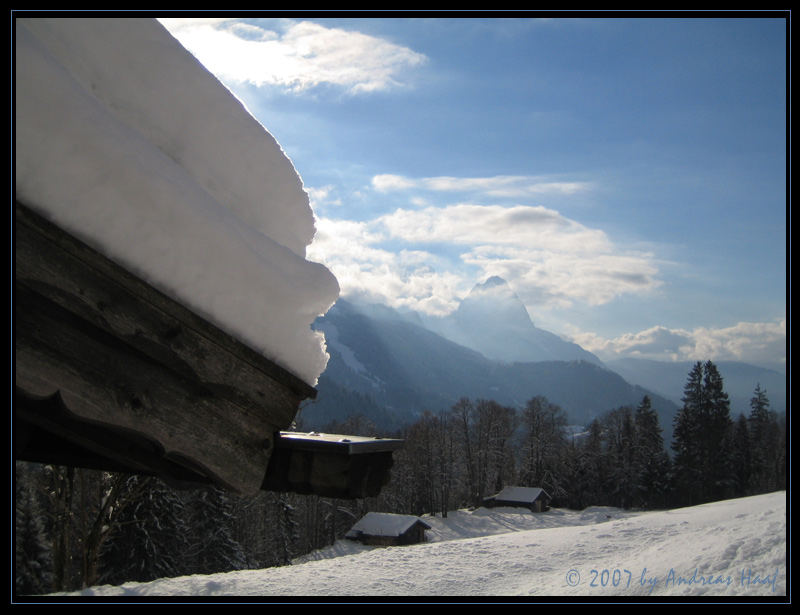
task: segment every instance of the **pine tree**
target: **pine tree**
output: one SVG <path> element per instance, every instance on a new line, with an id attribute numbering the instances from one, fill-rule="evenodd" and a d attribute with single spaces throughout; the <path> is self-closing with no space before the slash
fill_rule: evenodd
<path id="1" fill-rule="evenodd" d="M 230 497 L 221 489 L 213 487 L 195 489 L 181 495 L 186 512 L 183 522 L 188 529 L 188 547 L 186 553 L 190 574 L 208 574 L 238 570 L 246 568 L 246 558 L 243 548 L 235 539 L 235 521 L 233 517 L 233 503 Z"/>
<path id="2" fill-rule="evenodd" d="M 676 415 L 674 422 L 673 442 L 672 447 L 674 451 L 674 481 L 676 490 L 681 503 L 686 504 L 698 503 L 702 498 L 701 486 L 702 474 L 699 445 L 698 445 L 703 398 L 702 377 L 702 364 L 697 362 L 692 369 L 684 388 L 683 405 Z"/>
<path id="3" fill-rule="evenodd" d="M 651 407 L 651 399 L 646 395 L 637 408 L 635 418 L 635 429 L 636 435 L 633 454 L 633 462 L 636 479 L 634 494 L 635 505 L 645 508 L 656 508 L 665 506 L 670 474 L 670 460 L 665 448 L 657 412 Z"/>
<path id="4" fill-rule="evenodd" d="M 733 472 L 735 479 L 735 484 L 734 495 L 737 497 L 742 497 L 750 493 L 752 467 L 752 448 L 747 417 L 740 413 L 734 427 L 733 442 L 734 449 L 733 456 Z"/>
<path id="5" fill-rule="evenodd" d="M 580 500 L 582 504 L 581 508 L 587 505 L 610 505 L 609 489 L 611 485 L 607 456 L 605 451 L 604 430 L 599 420 L 595 419 L 590 423 L 587 436 L 582 443 L 579 462 L 582 469 L 582 481 L 572 489 L 581 493 Z"/>
<path id="6" fill-rule="evenodd" d="M 774 483 L 773 462 L 775 454 L 774 446 L 778 444 L 770 437 L 774 432 L 771 428 L 772 420 L 769 401 L 766 393 L 758 383 L 750 402 L 751 411 L 748 420 L 750 436 L 752 464 L 751 481 L 750 486 L 753 493 L 764 493 L 770 491 Z"/>
<path id="7" fill-rule="evenodd" d="M 710 360 L 703 364 L 698 361 L 690 371 L 684 391 L 683 405 L 676 417 L 673 437 L 675 486 L 684 504 L 697 504 L 727 497 L 732 494 L 734 481 L 731 471 L 733 449 L 729 399 L 723 388 L 723 381 L 716 367 Z"/>
<path id="8" fill-rule="evenodd" d="M 732 433 L 733 423 L 730 416 L 730 403 L 728 395 L 724 390 L 723 379 L 715 365 L 709 360 L 705 365 L 705 373 L 704 384 L 706 392 L 706 403 L 708 404 L 707 421 L 703 431 L 706 436 L 706 465 L 711 479 L 710 496 L 713 501 L 733 496 L 734 479 L 732 471 L 733 452 Z"/>
<path id="9" fill-rule="evenodd" d="M 636 483 L 634 459 L 635 444 L 635 431 L 632 413 L 630 407 L 621 407 L 606 414 L 603 418 L 604 432 L 606 443 L 606 453 L 611 472 L 610 479 L 610 496 L 612 505 L 628 509 L 632 504 Z"/>
<path id="10" fill-rule="evenodd" d="M 15 594 L 26 595 L 46 593 L 51 590 L 51 554 L 43 522 L 43 513 L 36 492 L 36 479 L 24 464 L 16 463 L 15 503 L 14 588 Z"/>
<path id="11" fill-rule="evenodd" d="M 157 479 L 133 475 L 125 478 L 123 491 L 118 496 L 120 502 L 125 502 L 124 507 L 116 519 L 112 533 L 103 546 L 100 559 L 102 570 L 100 577 L 103 583 L 120 584 L 129 581 L 150 581 L 158 578 L 182 575 L 188 572 L 184 566 L 188 545 L 187 537 L 189 529 L 183 518 L 183 504 L 176 492 Z"/>

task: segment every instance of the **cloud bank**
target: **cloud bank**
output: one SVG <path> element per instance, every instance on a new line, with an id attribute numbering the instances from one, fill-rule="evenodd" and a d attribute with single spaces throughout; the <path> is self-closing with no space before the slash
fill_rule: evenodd
<path id="1" fill-rule="evenodd" d="M 475 178 L 412 178 L 389 174 L 374 176 L 367 192 L 367 201 L 392 193 L 408 196 L 407 205 L 358 222 L 325 216 L 321 212 L 336 213 L 338 201 L 326 189 L 310 190 L 317 217 L 317 235 L 309 250 L 309 258 L 325 263 L 339 279 L 343 295 L 439 315 L 451 312 L 476 283 L 494 275 L 505 278 L 525 304 L 542 312 L 582 306 L 602 306 L 622 296 L 657 296 L 662 286 L 657 256 L 616 244 L 603 230 L 586 226 L 551 208 L 535 205 L 458 203 L 436 206 L 416 197 L 422 191 L 447 193 L 475 191 L 476 201 L 512 187 L 532 193 L 537 185 L 541 191 L 589 190 L 589 185 L 575 182 L 544 182 L 532 177 L 510 176 Z M 786 320 L 763 323 L 742 322 L 730 327 L 681 329 L 658 326 L 612 338 L 575 329 L 559 333 L 604 359 L 632 357 L 666 361 L 705 360 L 735 360 L 785 369 Z"/>
<path id="2" fill-rule="evenodd" d="M 786 323 L 785 318 L 771 322 L 762 323 L 742 322 L 730 327 L 716 328 L 700 327 L 690 330 L 669 328 L 657 326 L 635 333 L 626 334 L 610 339 L 603 338 L 593 333 L 573 333 L 570 338 L 583 347 L 603 358 L 631 357 L 665 361 L 702 361 L 708 359 L 738 361 L 772 366 L 774 368 L 785 368 L 786 344 Z"/>
<path id="3" fill-rule="evenodd" d="M 369 294 L 374 300 L 436 314 L 450 312 L 475 283 L 495 274 L 508 280 L 524 302 L 546 308 L 582 303 L 599 306 L 621 295 L 649 293 L 661 286 L 653 254 L 628 250 L 614 244 L 604 231 L 590 228 L 544 206 L 459 203 L 440 206 L 405 206 L 360 222 L 321 216 L 321 210 L 331 211 L 317 203 L 317 235 L 308 256 L 324 263 L 336 273 L 345 294 Z M 382 193 L 422 186 L 430 190 L 451 191 L 460 185 L 488 196 L 501 187 L 542 185 L 527 178 L 507 176 L 492 178 L 439 178 L 413 179 L 383 174 L 372 179 L 373 198 L 379 200 Z M 557 190 L 576 189 L 577 184 L 566 182 Z"/>

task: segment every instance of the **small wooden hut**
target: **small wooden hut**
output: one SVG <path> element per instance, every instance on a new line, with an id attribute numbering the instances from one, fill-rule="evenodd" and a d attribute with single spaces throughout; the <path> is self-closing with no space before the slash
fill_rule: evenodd
<path id="1" fill-rule="evenodd" d="M 488 508 L 499 507 L 513 507 L 526 508 L 533 512 L 542 512 L 548 510 L 551 498 L 543 488 L 509 486 L 504 488 L 498 493 L 484 499 L 483 506 Z"/>
<path id="2" fill-rule="evenodd" d="M 425 531 L 432 528 L 416 516 L 387 513 L 369 512 L 352 527 L 350 531 L 346 534 L 346 538 L 360 542 L 367 545 L 386 546 L 396 546 L 420 543 L 425 541 Z"/>

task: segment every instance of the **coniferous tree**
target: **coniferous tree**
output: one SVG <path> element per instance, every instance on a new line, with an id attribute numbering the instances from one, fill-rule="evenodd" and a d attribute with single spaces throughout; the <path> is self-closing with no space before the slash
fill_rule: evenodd
<path id="1" fill-rule="evenodd" d="M 51 591 L 51 556 L 43 521 L 43 512 L 37 494 L 36 476 L 22 464 L 17 463 L 16 472 L 15 497 L 14 587 L 15 593 L 22 595 L 41 594 Z"/>
<path id="2" fill-rule="evenodd" d="M 775 424 L 777 431 L 777 451 L 774 462 L 775 490 L 786 490 L 786 472 L 787 466 L 786 445 L 786 418 L 784 414 L 780 422 L 776 420 Z"/>
<path id="3" fill-rule="evenodd" d="M 124 478 L 124 489 L 118 499 L 129 501 L 116 519 L 113 532 L 104 545 L 101 554 L 101 568 L 100 580 L 104 583 L 119 584 L 129 581 L 147 581 L 186 574 L 185 562 L 187 557 L 189 528 L 184 518 L 183 504 L 177 493 L 156 478 L 134 475 Z"/>
<path id="4" fill-rule="evenodd" d="M 668 492 L 670 475 L 670 461 L 664 443 L 657 413 L 651 406 L 651 399 L 646 395 L 637 408 L 635 418 L 635 440 L 633 454 L 633 462 L 636 479 L 634 494 L 634 502 L 636 506 L 647 508 L 658 508 L 666 505 L 666 497 Z"/>
<path id="5" fill-rule="evenodd" d="M 752 466 L 752 449 L 747 418 L 742 414 L 740 414 L 733 428 L 733 471 L 735 482 L 734 495 L 737 497 L 742 497 L 750 493 Z"/>
<path id="6" fill-rule="evenodd" d="M 584 448 L 579 442 L 573 438 L 568 441 L 564 451 L 564 479 L 567 486 L 566 491 L 567 491 L 564 505 L 568 508 L 579 510 L 585 508 L 588 504 L 586 499 L 588 467 L 586 460 Z"/>
<path id="7" fill-rule="evenodd" d="M 682 504 L 699 503 L 703 496 L 701 485 L 703 468 L 701 462 L 701 454 L 699 442 L 699 434 L 701 430 L 701 418 L 704 401 L 703 388 L 703 370 L 701 362 L 697 362 L 690 371 L 687 382 L 684 388 L 683 405 L 679 410 L 675 418 L 673 435 L 674 465 L 674 480 L 676 492 Z"/>
<path id="8" fill-rule="evenodd" d="M 233 517 L 233 503 L 231 498 L 224 490 L 213 487 L 195 489 L 184 494 L 183 501 L 186 511 L 184 523 L 188 526 L 190 534 L 188 547 L 186 551 L 190 564 L 189 574 L 208 574 L 238 570 L 246 568 L 246 558 L 243 548 L 235 539 L 235 525 Z"/>
<path id="9" fill-rule="evenodd" d="M 634 421 L 630 407 L 621 407 L 606 414 L 602 419 L 605 426 L 606 453 L 610 470 L 610 491 L 609 495 L 611 504 L 618 507 L 628 508 L 632 505 L 637 479 L 634 462 L 634 452 L 636 447 Z"/>
<path id="10" fill-rule="evenodd" d="M 766 393 L 758 383 L 750 402 L 751 410 L 748 420 L 751 447 L 752 469 L 750 477 L 750 492 L 755 493 L 764 493 L 777 489 L 779 480 L 776 470 L 776 463 L 781 453 L 780 432 L 775 415 L 770 409 L 770 404 Z"/>
<path id="11" fill-rule="evenodd" d="M 584 495 L 581 499 L 583 506 L 590 505 L 610 505 L 610 499 L 608 494 L 610 485 L 608 461 L 605 449 L 604 436 L 604 431 L 599 420 L 595 419 L 590 423 L 587 435 L 582 444 L 581 464 L 583 469 L 583 479 L 580 485 L 580 492 Z"/>
<path id="12" fill-rule="evenodd" d="M 704 383 L 706 408 L 701 435 L 703 442 L 703 461 L 708 487 L 707 498 L 712 501 L 732 497 L 735 480 L 732 473 L 733 461 L 732 421 L 730 417 L 730 404 L 728 394 L 724 391 L 723 380 L 717 368 L 710 360 L 704 366 Z"/>
<path id="13" fill-rule="evenodd" d="M 728 497 L 733 491 L 734 479 L 732 475 L 732 455 L 733 449 L 729 399 L 723 388 L 723 381 L 716 367 L 710 360 L 703 364 L 698 361 L 690 371 L 684 391 L 683 406 L 676 415 L 673 445 L 675 453 L 674 468 L 675 488 L 683 503 L 691 505 Z"/>

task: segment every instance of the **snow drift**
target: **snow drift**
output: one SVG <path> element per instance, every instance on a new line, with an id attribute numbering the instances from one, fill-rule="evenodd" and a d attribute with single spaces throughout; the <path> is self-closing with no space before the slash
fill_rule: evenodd
<path id="1" fill-rule="evenodd" d="M 328 362 L 323 333 L 312 331 L 309 325 L 335 302 L 340 289 L 335 278 L 324 266 L 305 260 L 306 248 L 314 238 L 314 218 L 299 175 L 274 138 L 248 112 L 243 105 L 154 19 L 39 19 L 16 20 L 15 85 L 16 89 L 15 160 L 16 198 L 312 385 Z"/>
<path id="2" fill-rule="evenodd" d="M 576 512 L 556 508 L 541 514 L 507 508 L 454 511 L 445 518 L 425 516 L 421 519 L 430 526 L 427 543 L 400 547 L 368 547 L 345 539 L 303 558 L 296 566 L 161 579 L 153 582 L 93 587 L 69 595 L 88 597 L 121 596 L 259 596 L 271 600 L 301 596 L 446 596 L 585 597 L 600 599 L 611 596 L 649 599 L 667 596 L 690 598 L 753 596 L 768 599 L 787 595 L 786 491 L 666 511 L 634 512 L 599 506 Z"/>

